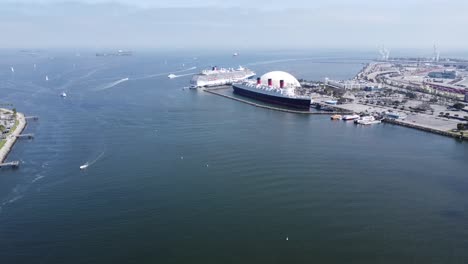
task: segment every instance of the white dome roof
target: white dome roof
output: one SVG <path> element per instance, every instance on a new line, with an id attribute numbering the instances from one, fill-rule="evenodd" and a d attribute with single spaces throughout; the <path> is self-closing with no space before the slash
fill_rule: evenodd
<path id="1" fill-rule="evenodd" d="M 284 86 L 301 87 L 300 83 L 298 81 L 295 77 L 288 73 L 283 71 L 273 71 L 265 74 L 261 76 L 262 85 L 263 84 L 267 85 L 268 83 L 268 79 L 272 79 L 272 86 L 277 87 L 281 86 L 280 85 L 280 80 L 284 80 Z"/>

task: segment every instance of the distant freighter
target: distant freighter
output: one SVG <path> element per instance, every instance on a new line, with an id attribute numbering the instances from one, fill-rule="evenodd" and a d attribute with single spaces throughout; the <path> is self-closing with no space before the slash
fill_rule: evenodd
<path id="1" fill-rule="evenodd" d="M 233 83 L 245 80 L 255 76 L 255 72 L 249 69 L 240 66 L 236 69 L 230 68 L 231 69 L 219 68 L 219 69 L 215 66 L 208 70 L 203 70 L 201 73 L 193 75 L 193 76 L 190 82 L 190 88 L 208 87 L 212 86 L 229 85 Z"/>
<path id="2" fill-rule="evenodd" d="M 311 97 L 296 95 L 296 88 L 302 87 L 295 77 L 288 73 L 280 71 L 274 71 L 265 74 L 256 81 L 246 81 L 233 84 L 234 93 L 269 103 L 283 105 L 289 107 L 303 109 L 310 109 Z"/>

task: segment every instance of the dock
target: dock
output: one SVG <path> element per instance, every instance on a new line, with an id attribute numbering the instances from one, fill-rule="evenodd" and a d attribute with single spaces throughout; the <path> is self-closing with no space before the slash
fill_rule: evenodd
<path id="1" fill-rule="evenodd" d="M 37 116 L 28 116 L 24 118 L 27 120 L 32 120 L 36 121 L 40 118 Z"/>
<path id="2" fill-rule="evenodd" d="M 20 163 L 19 161 L 12 161 L 10 162 L 0 163 L 0 168 L 10 167 L 13 168 L 18 168 Z"/>
<path id="3" fill-rule="evenodd" d="M 16 138 L 21 139 L 32 139 L 34 138 L 34 134 L 30 133 L 28 134 L 21 134 L 16 136 Z"/>
<path id="4" fill-rule="evenodd" d="M 348 111 L 331 111 L 333 112 L 327 111 L 315 112 L 296 110 L 290 109 L 271 106 L 266 105 L 257 103 L 227 95 L 217 92 L 214 90 L 224 89 L 230 87 L 218 87 L 220 88 L 201 89 L 205 92 L 220 96 L 226 98 L 247 104 L 257 107 L 267 109 L 284 112 L 294 113 L 298 114 L 317 115 L 327 115 L 342 114 L 346 114 L 351 113 Z"/>

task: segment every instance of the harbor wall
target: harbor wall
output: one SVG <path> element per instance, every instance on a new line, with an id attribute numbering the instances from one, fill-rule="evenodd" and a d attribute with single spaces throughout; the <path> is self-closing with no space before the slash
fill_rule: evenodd
<path id="1" fill-rule="evenodd" d="M 397 120 L 395 119 L 386 118 L 382 120 L 382 121 L 386 123 L 403 126 L 406 127 L 432 133 L 441 135 L 458 139 L 468 141 L 468 131 L 463 137 L 459 134 L 447 131 L 440 130 L 423 126 L 415 124 Z"/>

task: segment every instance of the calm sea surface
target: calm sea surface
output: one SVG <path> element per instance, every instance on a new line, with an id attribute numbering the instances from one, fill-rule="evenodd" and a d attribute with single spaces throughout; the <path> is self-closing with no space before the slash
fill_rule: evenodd
<path id="1" fill-rule="evenodd" d="M 18 141 L 8 160 L 22 160 L 19 170 L 0 170 L 0 263 L 354 263 L 468 263 L 468 144 L 436 135 L 386 124 L 364 127 L 342 122 L 331 122 L 328 116 L 306 116 L 261 109 L 200 91 L 187 90 L 189 75 L 170 80 L 168 74 L 190 74 L 210 65 L 236 67 L 240 64 L 251 68 L 260 74 L 273 70 L 286 70 L 298 78 L 321 80 L 325 77 L 344 79 L 353 77 L 373 55 L 348 56 L 344 53 L 243 53 L 235 59 L 230 54 L 193 52 L 173 53 L 137 53 L 130 57 L 95 57 L 92 53 L 60 52 L 43 52 L 33 56 L 16 51 L 2 51 L 0 65 L 0 103 L 12 103 L 20 112 L 41 117 L 38 122 L 30 121 L 26 131 L 36 135 L 33 141 Z M 78 169 L 86 161 L 91 164 L 85 172 Z M 64 99 L 58 95 L 64 91 L 69 95 Z"/>

